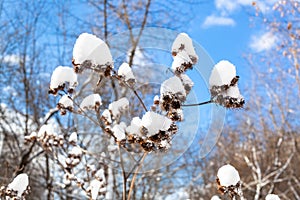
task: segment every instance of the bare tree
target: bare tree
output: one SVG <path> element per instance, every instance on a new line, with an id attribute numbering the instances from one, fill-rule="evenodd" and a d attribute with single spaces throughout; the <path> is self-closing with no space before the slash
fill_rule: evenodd
<path id="1" fill-rule="evenodd" d="M 257 16 L 255 22 L 264 25 L 269 32 L 276 38 L 277 45 L 275 49 L 264 53 L 251 54 L 246 58 L 253 70 L 253 75 L 252 86 L 248 93 L 249 99 L 244 110 L 238 111 L 231 120 L 231 128 L 225 128 L 215 150 L 211 153 L 210 158 L 203 163 L 198 164 L 200 170 L 199 180 L 204 182 L 205 187 L 209 192 L 197 192 L 194 194 L 207 199 L 211 197 L 213 193 L 217 194 L 217 188 L 215 182 L 217 168 L 226 163 L 230 163 L 240 171 L 244 194 L 247 199 L 264 199 L 267 194 L 274 193 L 278 194 L 281 199 L 299 199 L 299 171 L 296 166 L 299 164 L 299 124 L 297 120 L 299 117 L 298 109 L 299 111 L 299 65 L 298 61 L 299 53 L 299 21 L 297 16 L 299 15 L 299 1 L 279 1 L 274 6 L 272 12 L 266 14 L 260 11 L 257 6 Z"/>

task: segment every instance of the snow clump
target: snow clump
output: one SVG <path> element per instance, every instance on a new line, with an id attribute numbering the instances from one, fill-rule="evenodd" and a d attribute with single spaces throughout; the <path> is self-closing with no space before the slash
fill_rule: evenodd
<path id="1" fill-rule="evenodd" d="M 78 84 L 77 79 L 77 75 L 73 70 L 72 68 L 65 66 L 58 66 L 53 72 L 51 78 L 50 86 L 49 91 L 50 94 L 57 95 L 57 92 L 60 90 L 64 90 L 66 83 L 70 84 L 69 85 L 68 92 L 71 93 L 72 93 L 75 88 Z"/>
<path id="2" fill-rule="evenodd" d="M 232 165 L 228 164 L 223 166 L 218 170 L 217 176 L 221 186 L 227 187 L 231 186 L 235 186 L 240 181 L 240 177 L 238 172 Z"/>
<path id="3" fill-rule="evenodd" d="M 94 35 L 86 33 L 81 33 L 77 39 L 73 48 L 73 59 L 72 64 L 73 62 L 75 72 L 77 73 L 81 72 L 86 68 L 91 69 L 104 74 L 105 75 L 109 75 L 110 71 L 113 67 L 113 60 L 109 48 L 105 42 L 99 38 Z"/>
<path id="4" fill-rule="evenodd" d="M 101 96 L 98 94 L 92 94 L 84 98 L 80 105 L 80 108 L 83 110 L 98 110 L 100 106 L 102 103 Z"/>

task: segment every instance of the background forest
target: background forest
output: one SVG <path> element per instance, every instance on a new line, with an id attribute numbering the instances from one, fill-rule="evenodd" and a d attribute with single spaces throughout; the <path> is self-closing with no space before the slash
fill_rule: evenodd
<path id="1" fill-rule="evenodd" d="M 201 33 L 201 21 L 196 28 L 194 20 L 200 12 L 207 13 L 210 1 L 161 1 L 145 0 L 129 1 L 125 0 L 109 1 L 104 0 L 94 1 L 18 1 L 0 0 L 0 89 L 1 93 L 0 106 L 0 149 L 0 185 L 8 185 L 17 174 L 25 173 L 29 174 L 31 191 L 26 199 L 83 199 L 88 198 L 79 183 L 73 180 L 69 182 L 53 152 L 47 150 L 38 142 L 27 142 L 24 138 L 34 132 L 38 132 L 42 125 L 47 122 L 57 128 L 69 144 L 64 146 L 59 153 L 66 156 L 72 147 L 70 137 L 73 132 L 78 132 L 78 143 L 82 148 L 92 150 L 81 158 L 82 164 L 76 168 L 78 174 L 83 174 L 94 167 L 101 169 L 107 183 L 99 199 L 121 199 L 130 191 L 131 199 L 210 199 L 215 195 L 225 199 L 218 191 L 216 183 L 216 175 L 219 168 L 225 164 L 230 163 L 238 170 L 241 178 L 243 192 L 246 199 L 263 200 L 267 194 L 275 193 L 282 199 L 300 199 L 299 113 L 300 89 L 299 62 L 300 58 L 300 2 L 295 0 L 271 1 L 267 3 L 263 1 L 237 1 L 238 8 L 218 0 L 214 2 L 219 16 L 213 15 L 209 18 L 201 17 L 203 30 L 214 24 L 213 20 L 227 24 L 226 30 L 235 25 L 228 15 L 232 10 L 238 9 L 247 15 L 249 29 L 263 29 L 266 33 L 264 43 L 254 43 L 256 50 L 247 49 L 232 58 L 239 57 L 236 64 L 240 77 L 240 89 L 246 101 L 243 109 L 228 109 L 222 131 L 211 151 L 201 153 L 205 134 L 200 133 L 207 129 L 189 121 L 196 111 L 203 113 L 207 107 L 198 107 L 185 110 L 186 119 L 181 123 L 183 128 L 191 126 L 195 134 L 185 142 L 188 148 L 181 149 L 171 148 L 168 155 L 172 155 L 172 162 L 164 161 L 158 157 L 150 164 L 146 164 L 139 174 L 129 171 L 124 175 L 120 169 L 122 156 L 108 135 L 104 133 L 102 127 L 94 127 L 86 118 L 68 113 L 62 117 L 57 107 L 58 99 L 48 94 L 49 85 L 52 71 L 59 65 L 72 66 L 72 51 L 76 39 L 81 33 L 86 32 L 96 35 L 107 43 L 113 55 L 119 55 L 114 62 L 119 65 L 125 60 L 142 81 L 161 80 L 161 73 L 152 69 L 153 64 L 170 65 L 165 51 L 154 52 L 150 49 L 143 49 L 144 44 L 140 41 L 144 34 L 149 34 L 147 27 L 163 28 L 177 32 L 187 32 L 195 42 L 199 42 L 213 58 L 223 54 L 225 58 L 230 60 L 231 45 L 225 51 L 216 43 L 208 48 L 193 36 Z M 127 95 L 133 104 L 127 116 L 143 111 L 143 106 L 138 106 L 138 100 L 129 91 L 120 87 L 117 82 L 108 81 L 97 84 L 99 77 L 91 73 L 83 73 L 80 78 L 81 85 L 76 94 L 83 97 L 92 92 L 101 94 L 103 106 L 107 108 L 111 101 Z M 145 102 L 151 102 L 150 98 L 155 92 L 150 85 L 142 85 L 138 91 Z M 153 35 L 163 42 L 169 39 L 168 35 Z M 122 32 L 129 38 L 126 44 L 122 44 Z M 223 41 L 221 29 L 213 29 L 216 33 Z M 89 182 L 91 178 L 87 175 L 81 179 L 85 182 Z M 208 94 L 206 87 L 201 100 L 208 100 L 204 96 Z M 202 114 L 200 119 L 209 117 Z M 196 93 L 203 93 L 197 88 Z"/>

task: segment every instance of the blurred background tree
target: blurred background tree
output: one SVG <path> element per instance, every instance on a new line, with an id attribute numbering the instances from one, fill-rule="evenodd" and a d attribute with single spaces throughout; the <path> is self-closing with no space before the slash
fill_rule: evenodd
<path id="1" fill-rule="evenodd" d="M 248 93 L 251 99 L 248 99 L 245 110 L 243 110 L 230 117 L 220 138 L 214 151 L 205 159 L 196 164 L 199 168 L 199 179 L 206 186 L 204 192 L 197 191 L 195 198 L 209 199 L 213 193 L 217 194 L 215 185 L 213 183 L 216 177 L 216 170 L 224 163 L 231 163 L 239 170 L 243 184 L 244 195 L 248 199 L 264 199 L 267 194 L 272 193 L 278 194 L 281 199 L 300 199 L 299 192 L 300 187 L 298 166 L 300 161 L 299 152 L 299 123 L 297 119 L 299 118 L 299 66 L 300 44 L 299 19 L 300 10 L 299 1 L 279 1 L 273 7 L 271 12 L 267 14 L 263 13 L 258 6 L 254 3 L 253 4 L 256 9 L 256 15 L 252 17 L 253 23 L 258 26 L 263 26 L 269 32 L 272 37 L 276 38 L 276 48 L 267 52 L 261 52 L 254 54 L 247 54 L 246 59 L 253 72 L 253 76 L 251 88 L 248 88 Z M 193 192 L 194 185 L 190 188 Z"/>
<path id="2" fill-rule="evenodd" d="M 80 32 L 92 32 L 109 43 L 108 38 L 116 33 L 127 32 L 130 36 L 130 43 L 127 49 L 121 51 L 129 53 L 124 56 L 132 67 L 141 65 L 139 55 L 150 62 L 154 58 L 139 46 L 139 40 L 146 26 L 156 26 L 176 29 L 184 27 L 186 22 L 193 17 L 193 12 L 181 9 L 181 5 L 187 2 L 175 1 L 83 1 L 79 2 L 69 1 L 44 2 L 36 1 L 13 2 L 2 0 L 0 4 L 0 27 L 1 31 L 0 50 L 0 88 L 2 92 L 0 112 L 0 130 L 5 139 L 0 157 L 0 186 L 9 183 L 15 175 L 24 172 L 29 173 L 32 192 L 29 199 L 82 199 L 82 194 L 78 195 L 75 184 L 65 188 L 59 187 L 63 180 L 61 170 L 55 163 L 53 156 L 41 149 L 37 143 L 24 145 L 24 137 L 34 131 L 38 131 L 47 118 L 47 114 L 51 114 L 51 120 L 60 126 L 66 140 L 72 131 L 76 131 L 76 119 L 72 115 L 62 118 L 57 114 L 55 98 L 49 97 L 47 91 L 51 71 L 58 65 L 70 65 L 72 58 L 72 46 Z M 178 192 L 186 194 L 190 199 L 210 199 L 217 191 L 215 182 L 217 169 L 225 163 L 231 163 L 239 170 L 246 199 L 263 199 L 270 192 L 276 193 L 283 199 L 300 199 L 299 195 L 300 184 L 298 167 L 299 163 L 299 112 L 300 87 L 299 74 L 299 8 L 299 2 L 290 0 L 279 2 L 267 16 L 254 4 L 257 16 L 252 17 L 257 25 L 263 26 L 275 36 L 278 47 L 273 51 L 248 55 L 246 59 L 253 72 L 252 88 L 248 88 L 248 96 L 246 108 L 230 116 L 217 145 L 210 155 L 200 160 L 198 156 L 200 146 L 192 145 L 178 161 L 164 168 L 138 175 L 136 185 L 133 190 L 132 199 L 162 199 L 170 197 Z M 83 95 L 88 91 L 98 92 L 108 100 L 103 104 L 107 106 L 110 100 L 127 95 L 113 82 L 101 82 L 102 86 L 92 87 L 99 77 L 83 74 L 84 79 L 89 81 L 84 84 L 78 93 Z M 90 130 L 79 137 L 79 141 L 87 148 L 95 148 L 95 151 L 109 153 L 106 148 L 110 143 L 109 138 L 97 130 Z M 107 186 L 114 191 L 113 195 L 106 198 L 119 199 L 123 196 L 119 193 L 122 183 L 119 171 L 106 167 L 100 154 L 95 156 L 86 158 L 89 162 L 105 169 L 106 179 L 113 179 L 113 185 Z M 116 88 L 113 95 L 108 91 L 111 87 Z M 141 94 L 149 94 L 149 89 L 145 88 Z M 88 127 L 89 123 L 81 122 L 82 126 Z M 68 145 L 63 153 L 67 154 L 69 147 Z M 190 1 L 190 10 L 195 1 Z M 111 49 L 118 49 L 118 46 L 110 46 Z"/>

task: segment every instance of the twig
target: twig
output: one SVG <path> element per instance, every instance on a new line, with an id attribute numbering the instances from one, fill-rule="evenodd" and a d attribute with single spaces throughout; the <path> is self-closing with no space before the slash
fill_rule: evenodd
<path id="1" fill-rule="evenodd" d="M 119 143 L 118 145 L 119 154 L 120 158 L 120 162 L 122 171 L 123 179 L 123 188 L 122 199 L 125 200 L 126 200 L 126 187 L 127 179 L 125 170 L 124 165 L 123 159 L 121 151 L 121 147 Z"/>
<path id="2" fill-rule="evenodd" d="M 192 104 L 181 105 L 185 107 L 196 106 L 205 105 L 206 104 L 213 103 L 213 101 L 211 100 L 203 102 L 200 103 Z"/>
<path id="3" fill-rule="evenodd" d="M 139 100 L 143 107 L 146 112 L 148 111 L 148 110 L 143 101 L 136 91 L 136 90 L 132 88 L 132 90 L 136 96 Z"/>
<path id="4" fill-rule="evenodd" d="M 131 194 L 133 190 L 135 181 L 136 179 L 136 177 L 138 173 L 142 166 L 142 164 L 147 154 L 146 151 L 143 155 L 142 159 L 140 160 L 139 165 L 135 171 L 131 182 L 129 191 L 127 200 L 130 200 Z"/>

